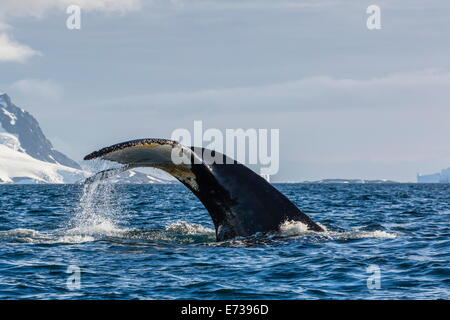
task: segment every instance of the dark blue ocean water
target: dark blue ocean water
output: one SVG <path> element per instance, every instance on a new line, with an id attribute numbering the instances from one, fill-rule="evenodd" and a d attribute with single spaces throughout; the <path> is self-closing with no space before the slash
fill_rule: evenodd
<path id="1" fill-rule="evenodd" d="M 305 232 L 300 224 L 285 224 L 280 233 L 216 243 L 210 217 L 199 201 L 182 185 L 115 185 L 101 184 L 84 189 L 79 185 L 0 185 L 0 299 L 303 299 L 448 299 L 450 295 L 450 185 L 419 185 L 415 184 L 355 185 L 277 184 L 278 188 L 313 218 L 329 230 L 323 234 Z"/>

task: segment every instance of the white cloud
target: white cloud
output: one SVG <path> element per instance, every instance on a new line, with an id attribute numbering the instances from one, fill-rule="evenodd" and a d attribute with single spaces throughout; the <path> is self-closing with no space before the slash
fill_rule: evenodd
<path id="1" fill-rule="evenodd" d="M 140 9 L 140 0 L 19 0 L 2 0 L 0 3 L 0 62 L 24 62 L 29 58 L 36 55 L 40 55 L 41 53 L 23 44 L 17 42 L 7 33 L 3 30 L 10 29 L 10 26 L 4 22 L 13 17 L 25 17 L 29 16 L 37 18 L 42 18 L 49 10 L 64 10 L 70 5 L 79 5 L 83 10 L 90 11 L 115 12 L 123 13 L 128 11 Z"/>
<path id="2" fill-rule="evenodd" d="M 10 38 L 10 36 L 5 32 L 0 32 L 0 62 L 23 62 L 32 56 L 36 55 L 40 55 L 40 52 L 36 51 L 25 45 L 21 44 Z"/>
<path id="3" fill-rule="evenodd" d="M 371 109 L 428 107 L 448 107 L 447 103 L 450 99 L 450 72 L 435 70 L 422 70 L 424 71 L 392 74 L 383 77 L 368 79 L 338 79 L 327 76 L 317 76 L 289 82 L 250 87 L 214 89 L 190 92 L 182 92 L 160 93 L 124 97 L 106 101 L 100 103 L 109 107 L 115 105 L 120 106 L 127 105 L 146 108 L 150 106 L 154 109 L 167 111 L 171 109 L 178 114 L 184 110 L 190 114 L 201 113 L 206 110 L 221 113 L 225 113 L 230 111 L 249 112 L 283 112 L 323 110 L 338 110 L 371 108 Z"/>
<path id="4" fill-rule="evenodd" d="M 31 79 L 23 79 L 12 83 L 7 91 L 12 93 L 12 95 L 25 97 L 29 100 L 35 100 L 37 99 L 46 101 L 51 100 L 55 101 L 61 99 L 63 95 L 63 89 L 60 85 L 55 82 L 51 80 Z"/>

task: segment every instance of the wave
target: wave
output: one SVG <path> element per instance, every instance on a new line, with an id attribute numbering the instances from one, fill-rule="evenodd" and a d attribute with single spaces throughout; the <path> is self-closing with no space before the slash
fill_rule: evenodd
<path id="1" fill-rule="evenodd" d="M 85 224 L 68 229 L 49 232 L 41 232 L 36 230 L 19 228 L 0 232 L 0 241 L 9 244 L 75 244 L 103 240 L 114 242 L 121 242 L 127 240 L 140 242 L 146 244 L 159 243 L 163 242 L 185 244 L 191 243 L 204 244 L 215 244 L 215 230 L 199 224 L 182 221 L 176 221 L 169 224 L 163 229 L 138 229 L 120 228 L 110 221 L 104 221 L 89 225 Z M 382 230 L 368 231 L 355 230 L 343 231 L 331 231 L 321 224 L 325 232 L 317 232 L 308 230 L 306 225 L 297 221 L 287 221 L 280 225 L 279 232 L 265 234 L 258 234 L 248 237 L 243 237 L 220 243 L 219 245 L 235 245 L 240 242 L 244 245 L 249 244 L 255 244 L 261 241 L 265 242 L 282 238 L 297 238 L 313 236 L 321 240 L 349 240 L 369 238 L 394 239 L 399 235 Z"/>
<path id="2" fill-rule="evenodd" d="M 167 232 L 176 234 L 189 235 L 215 235 L 215 231 L 214 230 L 207 227 L 205 227 L 199 224 L 191 223 L 184 221 L 178 221 L 168 225 L 165 229 Z"/>
<path id="3" fill-rule="evenodd" d="M 65 233 L 69 235 L 76 235 L 107 236 L 119 236 L 129 231 L 129 229 L 125 228 L 118 228 L 114 222 L 107 220 L 102 221 L 97 221 L 92 224 L 82 224 L 71 228 L 66 230 Z"/>
<path id="4" fill-rule="evenodd" d="M 61 233 L 54 233 L 56 234 L 41 232 L 36 230 L 30 229 L 16 228 L 18 229 L 13 229 L 4 231 L 0 231 L 0 240 L 8 244 L 61 244 L 65 243 L 69 244 L 89 242 L 96 240 L 94 237 L 83 235 L 68 235 Z"/>
<path id="5" fill-rule="evenodd" d="M 323 232 L 319 232 L 308 230 L 307 225 L 301 222 L 297 221 L 287 221 L 280 225 L 279 232 L 281 236 L 291 237 L 292 236 L 312 235 L 316 235 L 333 239 L 340 240 L 347 240 L 369 238 L 380 238 L 393 239 L 397 237 L 398 235 L 394 233 L 390 233 L 386 231 L 382 230 L 368 231 L 354 230 L 344 231 L 331 231 L 323 225 L 319 224 L 324 230 Z"/>
<path id="6" fill-rule="evenodd" d="M 0 242 L 8 244 L 73 244 L 89 242 L 100 240 L 105 240 L 113 242 L 120 242 L 126 240 L 145 242 L 149 244 L 156 242 L 194 243 L 215 242 L 215 232 L 213 229 L 197 224 L 184 221 L 177 221 L 169 224 L 163 229 L 149 229 L 151 230 L 139 229 L 120 228 L 110 221 L 104 221 L 101 223 L 87 225 L 85 224 L 68 229 L 62 229 L 51 232 L 41 232 L 36 230 L 19 228 L 4 231 L 0 231 Z"/>

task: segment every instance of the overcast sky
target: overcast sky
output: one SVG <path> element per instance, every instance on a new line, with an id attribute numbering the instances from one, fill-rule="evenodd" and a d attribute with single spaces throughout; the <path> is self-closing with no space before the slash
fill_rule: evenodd
<path id="1" fill-rule="evenodd" d="M 318 1 L 251 0 L 247 1 L 193 0 L 151 1 L 123 0 L 2 0 L 0 4 L 0 91 L 7 92 L 16 104 L 32 113 L 56 148 L 78 161 L 86 154 L 100 147 L 131 139 L 149 137 L 169 137 L 175 128 L 193 129 L 193 120 L 203 120 L 204 128 L 275 128 L 280 130 L 280 171 L 274 180 L 289 181 L 335 178 L 393 179 L 400 181 L 415 181 L 416 172 L 431 173 L 450 166 L 450 2 L 446 0 L 410 1 Z M 82 9 L 82 30 L 68 30 L 66 9 L 69 4 L 80 4 Z M 374 3 L 381 8 L 381 30 L 368 30 L 366 8 Z"/>

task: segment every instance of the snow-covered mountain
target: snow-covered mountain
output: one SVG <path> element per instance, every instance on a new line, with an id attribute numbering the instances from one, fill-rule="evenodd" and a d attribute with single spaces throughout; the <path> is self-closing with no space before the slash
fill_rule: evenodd
<path id="1" fill-rule="evenodd" d="M 158 173 L 159 172 L 146 173 L 134 170 L 129 170 L 124 172 L 123 172 L 117 176 L 109 179 L 110 183 L 129 184 L 150 184 L 171 183 L 175 183 L 177 180 L 167 175 Z"/>
<path id="2" fill-rule="evenodd" d="M 98 170 L 88 168 L 83 170 L 78 163 L 53 148 L 52 144 L 46 137 L 41 129 L 37 120 L 29 113 L 13 104 L 9 96 L 0 92 L 0 183 L 71 183 L 80 182 Z M 137 184 L 160 183 L 171 183 L 176 181 L 169 176 L 154 170 L 148 173 L 133 170 L 129 170 L 118 175 L 110 180 L 111 183 Z"/>
<path id="3" fill-rule="evenodd" d="M 10 98 L 7 94 L 0 94 L 0 124 L 4 131 L 17 137 L 22 148 L 27 154 L 36 159 L 51 163 L 59 164 L 65 166 L 81 170 L 81 168 L 78 163 L 72 160 L 60 152 L 54 149 L 50 141 L 45 136 L 41 129 L 37 120 L 29 113 L 13 104 Z"/>
<path id="4" fill-rule="evenodd" d="M 50 141 L 46 138 L 37 121 L 31 114 L 13 104 L 7 94 L 0 94 L 0 183 L 72 183 L 83 179 L 90 174 L 82 170 L 78 164 L 60 152 L 54 149 Z"/>

